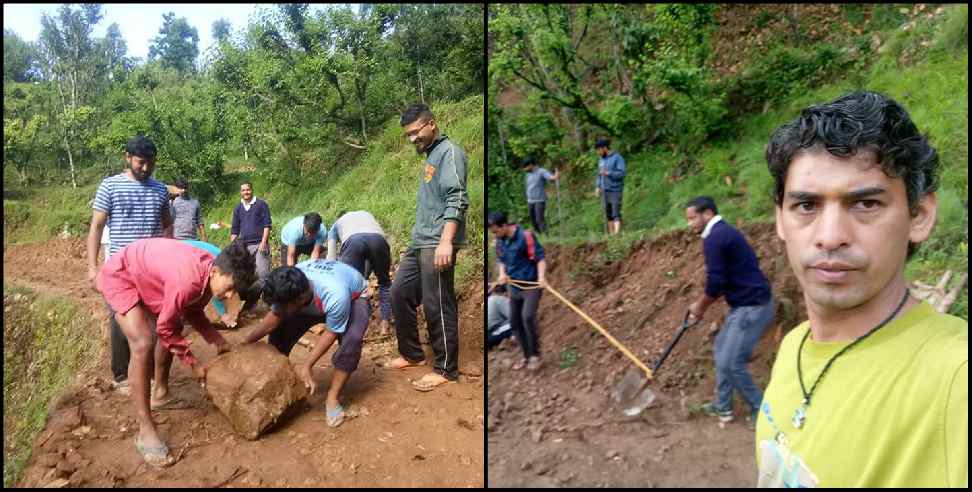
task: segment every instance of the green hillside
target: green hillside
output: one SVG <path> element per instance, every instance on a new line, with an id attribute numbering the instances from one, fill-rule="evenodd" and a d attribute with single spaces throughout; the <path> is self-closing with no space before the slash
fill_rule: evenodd
<path id="1" fill-rule="evenodd" d="M 218 221 L 230 223 L 233 209 L 239 199 L 239 184 L 245 180 L 253 180 L 256 195 L 269 202 L 275 227 L 271 237 L 271 246 L 275 256 L 279 243 L 279 230 L 292 216 L 316 210 L 330 226 L 340 210 L 368 210 L 376 216 L 388 235 L 394 259 L 408 247 L 411 229 L 415 218 L 415 202 L 422 159 L 404 137 L 397 121 L 390 121 L 382 132 L 375 137 L 359 161 L 337 166 L 331 175 L 312 180 L 305 186 L 293 186 L 278 182 L 268 188 L 266 178 L 253 167 L 237 160 L 228 165 L 211 203 L 202 203 L 206 224 Z M 76 190 L 67 185 L 35 188 L 31 190 L 5 187 L 4 208 L 4 245 L 44 241 L 66 230 L 73 236 L 86 235 L 91 215 L 90 202 L 102 177 L 119 170 L 87 169 Z M 483 163 L 483 96 L 473 96 L 458 102 L 433 105 L 432 109 L 442 130 L 466 151 L 469 160 L 468 183 L 470 205 L 467 214 L 467 239 L 469 246 L 460 252 L 457 264 L 457 282 L 461 284 L 470 275 L 482 270 L 482 224 L 484 196 Z M 220 245 L 228 243 L 229 231 L 207 231 L 210 241 Z M 166 162 L 159 162 L 156 173 L 164 172 Z"/>
<path id="2" fill-rule="evenodd" d="M 621 258 L 630 244 L 643 237 L 685 227 L 684 206 L 690 198 L 703 194 L 712 196 L 728 221 L 773 221 L 772 180 L 765 163 L 764 149 L 774 129 L 797 116 L 803 107 L 825 102 L 857 89 L 880 91 L 906 107 L 918 128 L 929 137 L 941 158 L 941 184 L 938 191 L 939 215 L 935 231 L 907 268 L 908 279 L 934 284 L 944 271 L 962 272 L 968 269 L 968 88 L 967 5 L 943 7 L 937 15 L 920 15 L 882 30 L 858 33 L 863 40 L 878 38 L 882 45 L 865 58 L 819 84 L 793 82 L 779 101 L 763 104 L 763 111 L 750 112 L 725 121 L 728 128 L 716 132 L 690 152 L 676 143 L 646 146 L 625 153 L 623 140 L 617 145 L 628 164 L 623 209 L 624 235 L 611 239 L 611 251 Z M 557 167 L 568 172 L 560 190 L 559 208 L 555 192 L 548 186 L 547 219 L 552 243 L 573 243 L 604 240 L 604 219 L 600 200 L 593 195 L 597 156 L 592 148 L 587 153 L 561 151 L 571 143 L 564 141 L 559 155 L 536 146 L 547 168 Z M 529 224 L 520 172 L 505 172 L 495 186 L 492 179 L 494 162 L 491 151 L 490 203 L 507 203 L 516 219 Z M 753 79 L 771 62 L 754 58 L 738 72 Z M 967 287 L 950 312 L 968 319 Z M 530 114 L 531 102 L 502 108 L 505 114 Z M 838 39 L 833 46 L 842 53 L 852 46 L 850 39 L 843 46 Z M 507 135 L 508 141 L 530 149 L 514 135 Z M 804 51 L 811 52 L 820 45 L 804 46 Z M 767 72 L 766 78 L 785 72 Z M 790 48 L 781 42 L 778 51 Z"/>
<path id="3" fill-rule="evenodd" d="M 276 252 L 280 245 L 279 231 L 286 222 L 295 216 L 311 211 L 319 212 L 328 226 L 332 225 L 341 210 L 368 210 L 378 219 L 388 236 L 394 261 L 409 245 L 411 228 L 415 220 L 415 201 L 424 157 L 416 154 L 413 146 L 407 142 L 397 121 L 391 121 L 371 143 L 371 147 L 357 164 L 340 168 L 333 176 L 325 176 L 320 183 L 297 187 L 281 182 L 267 188 L 265 180 L 255 173 L 227 170 L 222 192 L 214 205 L 206 208 L 204 217 L 210 223 L 220 220 L 229 225 L 233 209 L 239 201 L 239 183 L 252 178 L 256 195 L 270 204 L 274 229 L 271 239 L 272 251 Z M 457 262 L 457 283 L 462 283 L 469 275 L 481 271 L 483 250 L 482 244 L 484 192 L 483 96 L 473 96 L 459 102 L 436 105 L 432 107 L 441 131 L 466 151 L 469 162 L 467 182 L 470 205 L 467 211 L 467 248 L 461 250 Z M 228 242 L 229 230 L 209 232 L 211 241 L 222 245 Z M 243 167 L 237 161 L 234 167 Z"/>

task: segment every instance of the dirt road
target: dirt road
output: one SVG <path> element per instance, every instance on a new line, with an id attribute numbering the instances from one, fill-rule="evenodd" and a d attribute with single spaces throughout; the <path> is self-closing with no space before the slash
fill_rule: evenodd
<path id="1" fill-rule="evenodd" d="M 484 463 L 482 305 L 482 281 L 470 282 L 471 288 L 460 296 L 461 368 L 465 373 L 459 382 L 426 394 L 412 390 L 408 380 L 421 378 L 424 369 L 390 372 L 376 364 L 396 354 L 393 337 L 367 336 L 361 363 L 344 390 L 343 405 L 356 416 L 334 430 L 326 426 L 323 408 L 324 395 L 330 376 L 330 354 L 325 354 L 314 371 L 319 387 L 300 414 L 254 442 L 235 437 L 227 421 L 204 396 L 187 369 L 177 361 L 173 363 L 172 392 L 186 402 L 184 408 L 156 411 L 157 422 L 178 463 L 160 472 L 146 467 L 132 444 L 137 430 L 132 400 L 110 390 L 107 345 L 107 322 L 101 297 L 86 285 L 83 241 L 78 239 L 54 240 L 41 245 L 8 247 L 4 253 L 4 281 L 44 292 L 70 296 L 102 322 L 89 328 L 105 347 L 93 368 L 82 373 L 57 401 L 45 427 L 35 440 L 33 456 L 18 486 L 42 487 L 60 477 L 75 485 L 87 487 L 311 486 L 322 487 L 442 487 L 484 487 Z M 189 329 L 196 355 L 204 362 L 215 356 L 215 350 Z M 252 316 L 242 318 L 241 329 L 222 332 L 231 341 L 239 338 L 257 319 Z M 298 345 L 290 356 L 295 363 L 310 354 L 307 348 Z"/>
<path id="2" fill-rule="evenodd" d="M 754 433 L 748 430 L 743 418 L 748 412 L 737 394 L 735 405 L 737 420 L 723 426 L 692 408 L 711 399 L 714 391 L 713 346 L 716 326 L 720 326 L 728 306 L 721 300 L 708 309 L 701 324 L 688 331 L 661 368 L 652 386 L 660 400 L 635 420 L 623 416 L 608 395 L 631 363 L 584 321 L 548 293 L 543 294 L 539 317 L 544 367 L 536 375 L 510 368 L 523 354 L 509 340 L 488 355 L 488 462 L 490 486 L 647 487 L 753 487 L 756 482 Z M 682 231 L 636 245 L 622 261 L 602 261 L 603 245 L 546 248 L 549 282 L 651 365 L 678 330 L 688 304 L 697 299 L 704 287 L 704 263 L 699 238 Z M 804 311 L 795 281 L 771 224 L 742 228 L 755 250 L 779 304 L 777 323 L 792 328 Z M 757 347 L 750 369 L 758 385 L 765 388 L 777 346 L 775 328 L 769 328 Z"/>

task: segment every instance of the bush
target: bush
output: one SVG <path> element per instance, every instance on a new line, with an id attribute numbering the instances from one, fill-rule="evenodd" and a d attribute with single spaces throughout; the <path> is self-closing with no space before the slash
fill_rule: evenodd
<path id="1" fill-rule="evenodd" d="M 776 46 L 751 64 L 749 68 L 730 78 L 723 83 L 726 93 L 728 106 L 733 118 L 748 113 L 761 111 L 765 103 L 777 103 L 788 97 L 808 88 L 826 81 L 839 72 L 848 62 L 845 52 L 832 45 L 822 44 L 811 51 L 782 45 Z"/>
<path id="2" fill-rule="evenodd" d="M 968 45 L 968 5 L 947 6 L 946 18 L 936 34 L 934 38 L 933 44 L 936 49 L 955 52 Z"/>

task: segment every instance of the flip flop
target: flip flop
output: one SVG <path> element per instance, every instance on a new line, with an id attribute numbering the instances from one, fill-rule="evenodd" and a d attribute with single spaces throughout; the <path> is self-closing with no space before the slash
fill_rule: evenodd
<path id="1" fill-rule="evenodd" d="M 325 405 L 328 426 L 333 428 L 339 426 L 344 421 L 345 415 L 343 407 L 339 404 L 337 407 L 332 410 L 327 410 Z"/>
<path id="2" fill-rule="evenodd" d="M 429 392 L 440 386 L 447 384 L 454 383 L 454 382 L 447 379 L 440 382 L 433 383 L 427 382 L 423 382 L 424 377 L 423 375 L 423 379 L 412 381 L 411 385 L 415 390 L 423 392 Z"/>
<path id="3" fill-rule="evenodd" d="M 163 468 L 173 464 L 175 460 L 169 453 L 168 447 L 164 443 L 159 447 L 148 447 L 143 445 L 137 433 L 135 439 L 135 444 L 136 448 L 147 464 L 156 468 Z"/>

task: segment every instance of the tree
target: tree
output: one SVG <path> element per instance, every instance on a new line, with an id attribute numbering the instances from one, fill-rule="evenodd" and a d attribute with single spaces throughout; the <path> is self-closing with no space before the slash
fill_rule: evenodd
<path id="1" fill-rule="evenodd" d="M 12 30 L 4 29 L 4 53 L 3 58 L 4 82 L 32 82 L 40 78 L 39 67 L 39 57 L 34 43 L 26 42 Z"/>
<path id="2" fill-rule="evenodd" d="M 42 28 L 40 36 L 46 78 L 54 82 L 57 88 L 60 102 L 60 115 L 57 119 L 62 143 L 67 154 L 73 187 L 77 187 L 73 148 L 83 148 L 84 142 L 82 138 L 93 111 L 87 103 L 92 99 L 98 67 L 94 60 L 97 55 L 95 42 L 91 37 L 92 30 L 102 17 L 100 4 L 83 4 L 77 11 L 69 5 L 61 5 L 56 18 L 43 13 L 41 20 Z"/>
<path id="3" fill-rule="evenodd" d="M 154 38 L 149 50 L 149 61 L 159 59 L 164 67 L 174 68 L 181 73 L 191 73 L 195 71 L 195 61 L 199 53 L 198 46 L 199 35 L 196 28 L 190 26 L 185 18 L 175 18 L 173 11 L 163 15 L 163 23 L 158 36 Z"/>
<path id="4" fill-rule="evenodd" d="M 226 18 L 221 18 L 213 22 L 211 30 L 213 39 L 218 43 L 229 42 L 231 34 L 231 24 Z"/>
<path id="5" fill-rule="evenodd" d="M 116 81 L 123 81 L 126 76 L 134 69 L 135 64 L 133 59 L 127 56 L 127 44 L 121 33 L 117 23 L 113 23 L 108 27 L 105 38 L 99 42 L 99 52 L 102 56 L 100 72 L 104 74 L 105 80 L 109 83 Z"/>

